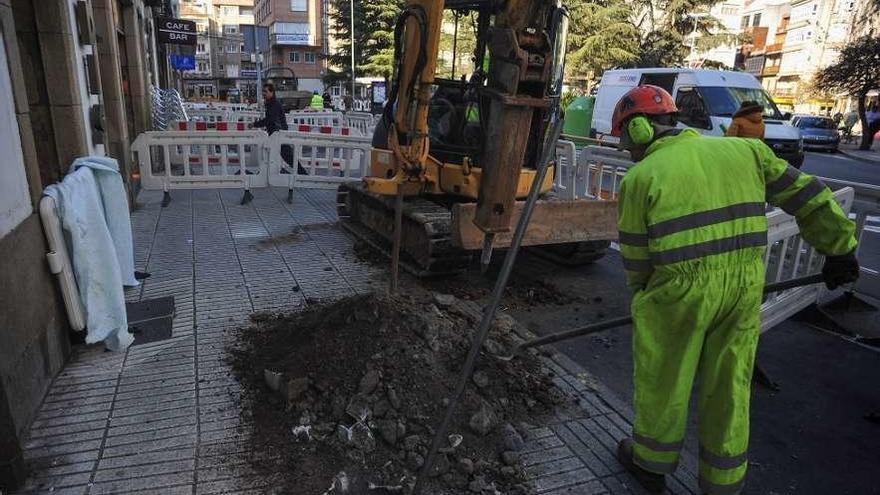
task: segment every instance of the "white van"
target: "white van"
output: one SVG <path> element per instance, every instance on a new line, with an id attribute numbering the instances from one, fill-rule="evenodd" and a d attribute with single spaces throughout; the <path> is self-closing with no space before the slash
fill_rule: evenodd
<path id="1" fill-rule="evenodd" d="M 747 73 L 727 71 L 681 68 L 646 68 L 640 69 L 608 70 L 603 74 L 596 98 L 592 119 L 591 136 L 610 140 L 611 122 L 614 108 L 619 99 L 630 89 L 640 84 L 652 84 L 666 89 L 673 97 L 679 110 L 679 126 L 693 128 L 703 134 L 721 136 L 730 125 L 734 113 L 743 101 L 756 101 L 764 107 L 765 141 L 777 155 L 796 167 L 800 167 L 804 161 L 803 145 L 799 129 L 788 123 L 790 115 L 781 113 L 756 78 Z"/>

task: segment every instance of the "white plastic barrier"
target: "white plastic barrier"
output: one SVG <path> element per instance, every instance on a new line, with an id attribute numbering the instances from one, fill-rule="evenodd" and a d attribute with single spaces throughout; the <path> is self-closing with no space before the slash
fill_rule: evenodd
<path id="1" fill-rule="evenodd" d="M 862 241 L 868 217 L 880 217 L 880 186 L 829 178 L 821 177 L 819 178 L 833 190 L 849 187 L 854 188 L 855 196 L 850 214 L 855 219 L 859 244 L 857 251 L 857 256 L 862 250 L 863 245 Z M 880 273 L 867 267 L 862 267 L 861 274 L 862 280 L 858 286 L 865 289 L 866 293 L 876 298 L 880 298 L 880 293 L 870 292 L 880 285 L 876 279 L 880 277 Z"/>
<path id="2" fill-rule="evenodd" d="M 780 209 L 775 209 L 767 214 L 768 224 L 768 248 L 765 254 L 766 282 L 771 283 L 809 275 L 820 271 L 824 258 L 801 238 L 795 218 Z M 808 306 L 816 302 L 825 289 L 820 285 L 810 285 L 767 295 L 761 309 L 761 332 L 766 331 Z M 848 213 L 853 206 L 855 195 L 853 188 L 845 187 L 834 192 L 835 199 L 839 202 L 844 212 Z"/>
<path id="3" fill-rule="evenodd" d="M 291 192 L 294 187 L 335 189 L 340 183 L 358 181 L 368 173 L 370 164 L 370 153 L 371 141 L 369 137 L 319 134 L 307 134 L 294 131 L 277 131 L 268 139 L 269 153 L 269 185 L 274 186 L 287 187 Z M 292 150 L 286 155 L 293 160 L 289 165 L 282 157 L 282 146 L 289 146 Z"/>
<path id="4" fill-rule="evenodd" d="M 304 111 L 292 111 L 287 113 L 286 118 L 289 128 L 301 124 L 324 126 L 340 127 L 345 125 L 343 114 L 338 112 Z"/>
<path id="5" fill-rule="evenodd" d="M 254 110 L 241 110 L 239 111 L 229 112 L 227 116 L 227 121 L 231 122 L 242 123 L 247 123 L 251 124 L 257 120 L 263 118 L 263 114 L 258 111 Z"/>
<path id="6" fill-rule="evenodd" d="M 141 133 L 132 145 L 140 169 L 142 185 L 145 189 L 158 190 L 212 188 L 241 187 L 248 191 L 251 187 L 265 187 L 268 183 L 268 136 L 263 130 L 231 131 L 208 130 L 204 131 L 166 131 Z"/>
<path id="7" fill-rule="evenodd" d="M 372 136 L 376 122 L 372 114 L 364 112 L 349 112 L 344 115 L 343 121 L 345 126 L 351 127 L 359 130 L 360 134 L 366 136 Z"/>
<path id="8" fill-rule="evenodd" d="M 612 148 L 597 146 L 586 146 L 576 155 L 575 143 L 561 139 L 557 144 L 557 154 L 559 161 L 554 179 L 554 188 L 558 196 L 563 200 L 590 199 L 611 200 L 616 199 L 621 179 L 632 164 L 628 154 Z"/>
<path id="9" fill-rule="evenodd" d="M 365 135 L 358 129 L 345 126 L 328 126 L 304 124 L 298 124 L 293 126 L 289 126 L 289 131 L 311 134 L 324 134 L 361 137 Z"/>
<path id="10" fill-rule="evenodd" d="M 228 121 L 228 112 L 222 109 L 208 108 L 203 109 L 197 108 L 192 109 L 188 109 L 187 112 L 188 119 L 191 121 L 213 122 L 224 121 Z"/>

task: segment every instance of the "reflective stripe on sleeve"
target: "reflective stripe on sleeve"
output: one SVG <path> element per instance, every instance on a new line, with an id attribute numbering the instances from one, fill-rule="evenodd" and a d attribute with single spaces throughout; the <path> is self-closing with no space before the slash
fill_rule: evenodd
<path id="1" fill-rule="evenodd" d="M 766 185 L 766 193 L 768 197 L 776 195 L 784 191 L 793 185 L 802 173 L 790 165 L 789 165 L 781 175 L 774 181 Z"/>
<path id="2" fill-rule="evenodd" d="M 794 215 L 813 198 L 825 190 L 825 185 L 818 179 L 813 177 L 809 183 L 781 205 L 782 209 L 787 213 Z"/>
<path id="3" fill-rule="evenodd" d="M 648 235 L 644 234 L 628 233 L 630 232 L 619 231 L 619 243 L 626 244 L 631 246 L 640 247 L 648 247 Z"/>

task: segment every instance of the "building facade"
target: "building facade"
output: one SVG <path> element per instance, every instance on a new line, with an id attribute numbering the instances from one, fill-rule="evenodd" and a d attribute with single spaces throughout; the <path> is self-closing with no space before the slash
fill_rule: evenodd
<path id="1" fill-rule="evenodd" d="M 182 94 L 187 98 L 194 100 L 234 100 L 244 98 L 256 98 L 256 60 L 253 54 L 245 53 L 241 25 L 246 24 L 254 24 L 254 0 L 182 0 L 180 18 L 195 22 L 198 33 L 198 40 L 195 49 L 195 69 L 181 73 Z"/>
<path id="2" fill-rule="evenodd" d="M 322 79 L 326 73 L 326 62 L 324 57 L 329 44 L 329 37 L 326 0 L 254 0 L 254 17 L 257 25 L 267 27 L 269 31 L 269 50 L 264 57 L 264 68 L 289 68 L 297 78 L 300 90 L 321 92 L 325 89 Z"/>
<path id="3" fill-rule="evenodd" d="M 133 0 L 0 0 L 0 149 L 4 150 L 0 166 L 0 297 L 4 307 L 0 314 L 0 492 L 9 493 L 22 481 L 25 469 L 21 454 L 22 434 L 27 430 L 50 384 L 70 355 L 69 325 L 57 285 L 46 260 L 47 248 L 38 211 L 43 188 L 63 178 L 74 159 L 86 155 L 108 155 L 118 160 L 128 192 L 136 191 L 138 174 L 131 164 L 129 146 L 135 135 L 150 127 L 149 85 L 159 83 L 160 58 L 152 41 L 156 10 L 164 14 L 170 2 Z"/>

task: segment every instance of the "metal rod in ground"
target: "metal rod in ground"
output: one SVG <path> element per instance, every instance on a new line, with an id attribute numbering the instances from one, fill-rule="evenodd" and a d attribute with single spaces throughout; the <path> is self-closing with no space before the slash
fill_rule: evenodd
<path id="1" fill-rule="evenodd" d="M 402 224 L 403 194 L 404 190 L 403 183 L 398 184 L 397 193 L 395 197 L 393 243 L 392 249 L 391 270 L 390 293 L 396 293 L 398 289 L 399 267 L 399 263 L 402 235 Z"/>
<path id="2" fill-rule="evenodd" d="M 481 270 L 481 274 L 485 274 L 491 262 L 492 253 L 493 249 L 493 245 L 495 234 L 493 233 L 486 233 L 484 236 L 484 241 L 481 253 L 480 264 Z"/>
<path id="3" fill-rule="evenodd" d="M 544 144 L 530 191 L 499 274 L 489 301 L 483 312 L 482 318 L 463 368 L 441 423 L 434 435 L 423 465 L 416 480 L 412 495 L 418 495 L 424 482 L 428 477 L 437 452 L 445 439 L 456 407 L 466 387 L 469 380 L 501 299 L 536 202 L 548 167 L 548 161 L 562 130 L 562 120 L 558 118 L 551 122 L 552 128 Z"/>

